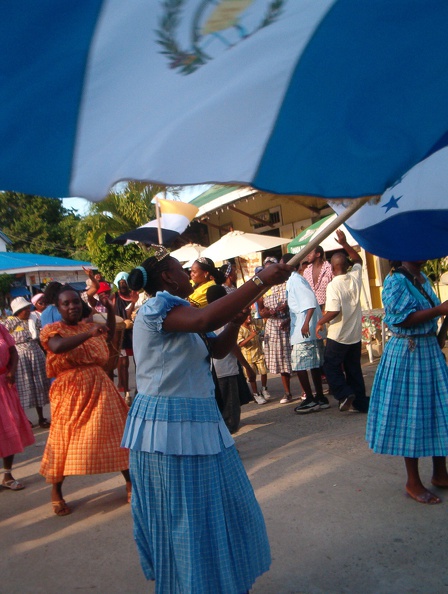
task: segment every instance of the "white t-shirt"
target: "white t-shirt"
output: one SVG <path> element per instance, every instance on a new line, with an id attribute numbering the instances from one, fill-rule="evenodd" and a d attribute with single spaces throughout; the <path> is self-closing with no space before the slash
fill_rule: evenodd
<path id="1" fill-rule="evenodd" d="M 329 323 L 328 332 L 328 338 L 343 344 L 353 344 L 361 341 L 362 323 L 362 314 L 360 302 L 360 296 L 362 284 L 362 266 L 358 263 L 353 265 L 352 269 L 344 275 L 339 275 L 334 277 L 327 287 L 325 311 L 337 311 L 341 312 Z"/>

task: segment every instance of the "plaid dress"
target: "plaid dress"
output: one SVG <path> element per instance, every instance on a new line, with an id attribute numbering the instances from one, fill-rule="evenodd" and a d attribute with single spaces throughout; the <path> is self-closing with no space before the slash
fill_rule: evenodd
<path id="1" fill-rule="evenodd" d="M 3 323 L 11 335 L 14 339 L 19 359 L 16 374 L 16 386 L 23 409 L 31 408 L 48 404 L 49 400 L 50 381 L 46 375 L 45 366 L 45 356 L 36 338 L 33 338 L 30 327 L 30 320 L 22 320 L 15 316 L 9 316 Z"/>
<path id="2" fill-rule="evenodd" d="M 394 334 L 387 343 L 375 376 L 371 394 L 366 436 L 369 446 L 377 453 L 396 455 L 415 458 L 427 456 L 446 456 L 448 452 L 448 375 L 447 366 L 436 338 L 436 321 L 432 320 L 417 326 L 404 328 L 396 325 L 405 320 L 411 313 L 432 307 L 426 298 L 401 274 L 395 273 L 386 279 L 382 296 L 386 313 L 385 321 Z M 426 278 L 424 288 L 436 304 L 440 303 Z"/>
<path id="3" fill-rule="evenodd" d="M 129 412 L 123 443 L 130 448 L 130 468 L 133 487 L 131 504 L 134 522 L 134 535 L 139 551 L 141 564 L 147 579 L 154 580 L 156 594 L 241 594 L 249 590 L 258 576 L 269 569 L 271 557 L 263 516 L 240 458 L 217 406 L 207 349 L 203 340 L 195 333 L 163 331 L 163 321 L 171 307 L 191 307 L 183 300 L 161 291 L 139 309 L 134 326 L 134 349 L 136 358 L 138 394 Z"/>
<path id="4" fill-rule="evenodd" d="M 291 352 L 292 348 L 290 342 L 289 327 L 284 330 L 281 327 L 282 322 L 288 319 L 288 313 L 280 313 L 275 316 L 266 320 L 264 339 L 264 348 L 266 363 L 269 372 L 276 374 L 287 373 L 292 373 L 291 358 Z M 286 283 L 272 287 L 263 297 L 263 303 L 265 308 L 274 309 L 281 303 L 286 303 Z"/>
<path id="5" fill-rule="evenodd" d="M 40 473 L 51 483 L 62 481 L 64 476 L 73 475 L 96 474 L 126 470 L 129 466 L 127 450 L 120 447 L 121 440 L 126 420 L 128 409 L 123 399 L 102 367 L 106 362 L 109 356 L 106 340 L 102 336 L 89 339 L 77 347 L 64 353 L 56 354 L 51 352 L 48 347 L 48 342 L 51 337 L 57 335 L 64 337 L 74 336 L 90 329 L 93 324 L 82 322 L 74 326 L 67 325 L 62 322 L 56 322 L 45 327 L 41 333 L 41 341 L 47 352 L 47 374 L 56 378 L 52 385 L 50 393 L 52 420 L 48 439 L 41 464 Z"/>
<path id="6" fill-rule="evenodd" d="M 22 452 L 25 447 L 34 443 L 34 436 L 29 424 L 29 422 L 21 406 L 16 388 L 8 383 L 6 376 L 8 370 L 10 355 L 9 348 L 14 346 L 14 340 L 5 328 L 0 323 L 0 457 L 3 458 Z"/>

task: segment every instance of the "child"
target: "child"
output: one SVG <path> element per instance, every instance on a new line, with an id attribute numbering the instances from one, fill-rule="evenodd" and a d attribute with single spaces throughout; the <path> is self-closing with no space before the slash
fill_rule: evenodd
<path id="1" fill-rule="evenodd" d="M 253 391 L 253 397 L 258 404 L 263 404 L 270 399 L 270 395 L 267 389 L 267 371 L 265 359 L 260 339 L 257 331 L 252 323 L 251 315 L 248 315 L 240 328 L 238 336 L 238 345 L 241 349 L 243 355 L 249 364 L 255 374 L 255 378 L 252 382 L 249 377 L 249 382 Z M 260 392 L 258 392 L 256 378 L 257 373 L 261 376 L 261 381 L 262 387 Z"/>

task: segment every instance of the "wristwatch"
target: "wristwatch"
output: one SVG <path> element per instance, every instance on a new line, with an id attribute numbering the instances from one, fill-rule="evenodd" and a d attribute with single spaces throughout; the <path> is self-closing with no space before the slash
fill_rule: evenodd
<path id="1" fill-rule="evenodd" d="M 259 276 L 256 275 L 251 278 L 251 280 L 257 285 L 255 286 L 260 287 L 264 286 L 264 284 L 262 280 L 261 280 Z"/>

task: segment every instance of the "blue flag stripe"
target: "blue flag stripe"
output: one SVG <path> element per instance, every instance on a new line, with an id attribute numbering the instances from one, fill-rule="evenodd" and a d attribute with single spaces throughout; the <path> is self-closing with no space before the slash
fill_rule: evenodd
<path id="1" fill-rule="evenodd" d="M 440 137 L 440 128 L 448 129 L 447 105 L 448 101 L 448 37 L 446 33 L 448 18 L 448 3 L 444 0 L 432 0 L 420 2 L 377 0 L 360 4 L 358 0 L 339 0 L 326 15 L 298 63 L 274 129 L 261 161 L 253 185 L 261 189 L 276 187 L 276 193 L 293 193 L 294 189 L 304 194 L 340 197 L 380 194 L 404 172 L 427 154 Z M 401 100 L 389 101 L 391 94 Z"/>
<path id="2" fill-rule="evenodd" d="M 425 210 L 406 212 L 389 217 L 382 222 L 361 230 L 351 228 L 349 224 L 345 223 L 351 234 L 366 251 L 389 260 L 398 260 L 417 261 L 445 257 L 448 253 L 448 210 L 442 209 L 440 210 Z"/>
<path id="3" fill-rule="evenodd" d="M 78 108 L 82 93 L 85 67 L 92 36 L 103 0 L 91 0 L 84 2 L 77 0 L 66 0 L 58 7 L 53 0 L 39 0 L 39 2 L 11 2 L 1 8 L 0 35 L 2 42 L 0 101 L 0 136 L 3 145 L 12 148 L 3 152 L 0 164 L 1 189 L 29 192 L 31 187 L 34 194 L 57 196 L 68 196 L 78 116 Z"/>

